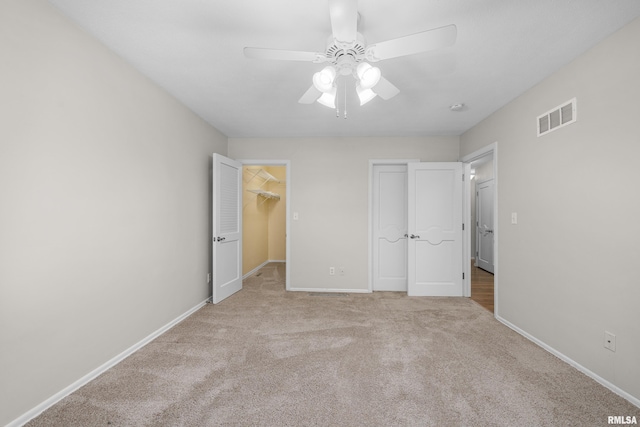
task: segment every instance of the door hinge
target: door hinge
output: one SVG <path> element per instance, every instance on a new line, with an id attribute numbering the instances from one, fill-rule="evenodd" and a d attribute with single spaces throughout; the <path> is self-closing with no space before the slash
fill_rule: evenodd
<path id="1" fill-rule="evenodd" d="M 463 271 L 462 276 L 463 281 L 465 278 L 465 274 Z"/>
<path id="2" fill-rule="evenodd" d="M 462 227 L 463 232 L 465 229 L 465 225 L 463 222 Z"/>

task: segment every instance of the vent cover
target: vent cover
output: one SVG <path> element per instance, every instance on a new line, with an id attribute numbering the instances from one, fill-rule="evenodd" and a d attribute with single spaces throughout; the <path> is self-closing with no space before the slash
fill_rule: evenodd
<path id="1" fill-rule="evenodd" d="M 538 136 L 541 136 L 552 131 L 572 123 L 576 121 L 577 117 L 576 102 L 576 98 L 573 99 L 551 110 L 537 118 L 537 122 Z"/>

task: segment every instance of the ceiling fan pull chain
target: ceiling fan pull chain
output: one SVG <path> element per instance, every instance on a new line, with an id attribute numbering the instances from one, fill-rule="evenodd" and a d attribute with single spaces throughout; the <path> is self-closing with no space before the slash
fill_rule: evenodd
<path id="1" fill-rule="evenodd" d="M 336 97 L 338 100 L 338 102 L 335 103 L 336 107 L 336 118 L 339 118 L 340 116 L 339 105 L 339 98 L 338 93 L 339 85 L 337 81 L 336 82 Z"/>
<path id="2" fill-rule="evenodd" d="M 346 95 L 347 89 L 347 84 L 345 80 L 344 87 L 344 118 L 346 121 L 347 117 L 347 93 Z"/>

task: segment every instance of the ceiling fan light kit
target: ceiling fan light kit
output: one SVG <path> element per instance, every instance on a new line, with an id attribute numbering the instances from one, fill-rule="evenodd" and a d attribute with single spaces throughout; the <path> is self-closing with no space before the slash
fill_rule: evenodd
<path id="1" fill-rule="evenodd" d="M 336 69 L 332 66 L 326 66 L 322 71 L 315 73 L 312 80 L 315 88 L 321 92 L 325 93 L 331 90 L 332 87 L 334 87 L 334 82 L 336 78 Z"/>
<path id="2" fill-rule="evenodd" d="M 368 88 L 364 88 L 360 85 L 356 85 L 356 92 L 359 98 L 361 107 L 363 105 L 375 98 L 377 95 L 372 89 Z"/>
<path id="3" fill-rule="evenodd" d="M 377 85 L 380 80 L 381 76 L 381 70 L 377 67 L 373 67 L 369 64 L 365 62 L 361 62 L 357 68 L 357 76 L 359 80 L 359 85 L 364 89 L 370 89 Z"/>
<path id="4" fill-rule="evenodd" d="M 363 36 L 357 31 L 358 21 L 357 0 L 329 0 L 329 11 L 332 31 L 332 35 L 329 39 L 324 53 L 295 51 L 261 48 L 245 47 L 244 53 L 247 58 L 301 61 L 319 63 L 327 62 L 331 64 L 313 75 L 312 85 L 297 102 L 304 104 L 310 104 L 316 102 L 334 109 L 338 77 L 352 75 L 356 80 L 355 90 L 362 106 L 378 96 L 386 101 L 399 93 L 399 89 L 383 77 L 380 69 L 370 65 L 367 61 L 372 62 L 425 52 L 454 44 L 457 36 L 456 25 L 450 25 L 421 32 L 414 34 L 385 41 L 371 45 L 367 45 Z"/>
<path id="5" fill-rule="evenodd" d="M 322 94 L 317 100 L 317 102 L 321 104 L 330 108 L 335 109 L 336 107 L 335 101 L 336 97 L 337 89 L 335 86 L 329 90 L 323 93 Z"/>

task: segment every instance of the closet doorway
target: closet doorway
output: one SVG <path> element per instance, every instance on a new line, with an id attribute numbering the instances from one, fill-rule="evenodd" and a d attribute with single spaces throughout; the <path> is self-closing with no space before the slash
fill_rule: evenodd
<path id="1" fill-rule="evenodd" d="M 289 231 L 289 172 L 288 161 L 254 161 L 242 160 L 243 167 L 242 176 L 243 189 L 242 193 L 243 237 L 243 261 L 242 270 L 243 278 L 249 277 L 269 263 L 285 263 L 286 279 L 286 289 L 289 289 Z"/>

